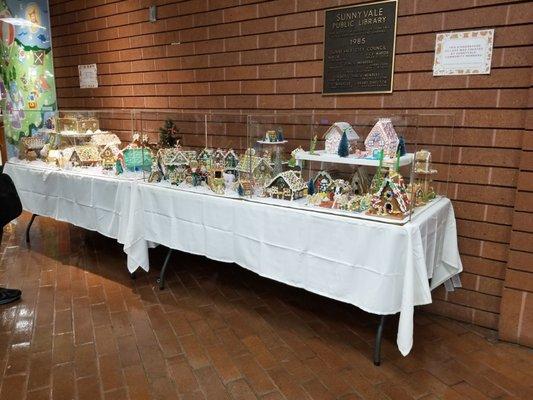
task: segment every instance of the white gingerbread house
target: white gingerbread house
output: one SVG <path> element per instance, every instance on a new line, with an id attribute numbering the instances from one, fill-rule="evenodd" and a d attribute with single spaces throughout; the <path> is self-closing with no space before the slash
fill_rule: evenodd
<path id="1" fill-rule="evenodd" d="M 384 157 L 388 157 L 391 158 L 396 156 L 399 140 L 398 136 L 390 118 L 380 118 L 373 127 L 365 140 L 365 149 L 368 154 L 372 156 L 376 154 L 374 153 L 383 149 L 384 153 Z"/>
<path id="2" fill-rule="evenodd" d="M 338 149 L 343 133 L 346 132 L 349 144 L 350 150 L 354 150 L 356 146 L 359 136 L 350 124 L 346 122 L 336 122 L 329 128 L 324 135 L 325 143 L 325 153 L 334 154 L 338 154 Z"/>

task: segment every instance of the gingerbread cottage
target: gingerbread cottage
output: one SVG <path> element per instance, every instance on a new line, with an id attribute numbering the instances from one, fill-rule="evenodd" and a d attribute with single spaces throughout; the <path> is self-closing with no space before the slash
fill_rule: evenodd
<path id="1" fill-rule="evenodd" d="M 399 139 L 390 118 L 379 118 L 365 140 L 365 149 L 367 153 L 377 159 L 377 153 L 383 149 L 384 157 L 388 157 L 390 158 L 395 157 L 398 149 Z"/>

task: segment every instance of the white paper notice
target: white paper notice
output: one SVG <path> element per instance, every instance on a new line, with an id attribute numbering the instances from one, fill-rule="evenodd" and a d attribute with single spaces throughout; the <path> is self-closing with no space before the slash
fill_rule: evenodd
<path id="1" fill-rule="evenodd" d="M 494 29 L 489 30 L 485 30 L 462 32 L 439 33 L 436 37 L 435 54 L 433 72 L 433 76 L 452 75 L 490 74 L 494 34 Z"/>
<path id="2" fill-rule="evenodd" d="M 79 72 L 79 76 L 80 88 L 97 88 L 98 86 L 97 72 L 97 68 L 96 64 L 90 64 L 88 65 L 79 65 L 78 68 Z"/>

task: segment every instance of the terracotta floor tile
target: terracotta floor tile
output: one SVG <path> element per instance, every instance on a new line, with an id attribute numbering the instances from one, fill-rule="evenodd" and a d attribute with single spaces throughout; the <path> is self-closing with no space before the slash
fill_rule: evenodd
<path id="1" fill-rule="evenodd" d="M 107 392 L 106 392 L 104 396 L 105 400 L 129 400 L 128 392 L 127 392 L 126 388 L 119 388 L 121 389 L 117 389 Z"/>
<path id="2" fill-rule="evenodd" d="M 121 369 L 119 356 L 115 353 L 116 354 L 108 354 L 100 356 L 98 360 L 100 377 L 104 391 L 108 391 L 116 389 L 124 386 L 124 382 L 122 369 Z"/>
<path id="3" fill-rule="evenodd" d="M 53 337 L 53 348 L 52 352 L 54 364 L 60 364 L 73 361 L 74 359 L 74 342 L 73 333 L 68 333 Z"/>
<path id="4" fill-rule="evenodd" d="M 71 363 L 69 364 L 63 364 L 55 366 L 52 371 L 52 398 L 55 400 L 72 400 L 76 395 L 75 375 L 74 371 L 74 367 Z"/>
<path id="5" fill-rule="evenodd" d="M 151 391 L 149 383 L 144 370 L 140 365 L 135 365 L 124 368 L 124 372 L 125 382 L 128 388 L 130 400 L 150 399 L 150 393 Z"/>
<path id="6" fill-rule="evenodd" d="M 27 375 L 14 375 L 7 377 L 3 378 L 1 387 L 0 392 L 0 399 L 18 400 L 22 400 L 25 398 Z"/>
<path id="7" fill-rule="evenodd" d="M 51 398 L 51 389 L 52 388 L 48 387 L 46 388 L 38 389 L 33 391 L 29 391 L 27 394 L 26 400 L 50 400 Z"/>
<path id="8" fill-rule="evenodd" d="M 175 361 L 170 361 L 170 359 L 168 363 L 169 365 L 170 375 L 176 384 L 178 393 L 188 393 L 196 391 L 199 389 L 198 381 L 187 361 L 185 358 Z"/>
<path id="9" fill-rule="evenodd" d="M 94 343 L 87 343 L 75 347 L 74 356 L 74 362 L 76 377 L 79 378 L 98 375 L 97 362 L 97 357 L 95 349 Z"/>
<path id="10" fill-rule="evenodd" d="M 77 379 L 76 384 L 78 396 L 77 399 L 80 400 L 101 400 L 102 398 L 100 385 L 98 381 L 95 376 L 88 377 Z"/>
<path id="11" fill-rule="evenodd" d="M 6 234 L 0 252 L 0 272 L 25 290 L 23 301 L 0 309 L 0 400 L 147 400 L 170 399 L 193 400 L 244 399 L 282 400 L 329 399 L 347 400 L 360 399 L 415 400 L 500 399 L 533 398 L 533 352 L 525 348 L 496 341 L 492 332 L 416 310 L 415 343 L 411 355 L 402 358 L 395 346 L 397 319 L 391 319 L 386 327 L 381 367 L 374 367 L 371 358 L 377 318 L 352 307 L 268 280 L 240 268 L 177 252 L 169 268 L 168 290 L 160 292 L 155 283 L 157 267 L 164 259 L 165 249 L 150 250 L 154 266 L 149 275 L 139 271 L 137 280 L 130 280 L 121 246 L 114 241 L 70 225 L 40 217 L 32 231 L 32 248 L 24 246 L 24 223 Z M 6 250 L 5 242 L 18 245 Z"/>
<path id="12" fill-rule="evenodd" d="M 95 336 L 96 350 L 99 355 L 114 353 L 118 353 L 119 349 L 117 342 L 117 338 L 115 338 L 113 330 L 111 325 L 105 325 L 107 326 L 102 326 L 95 330 Z"/>
<path id="13" fill-rule="evenodd" d="M 31 354 L 30 349 L 30 342 L 14 344 L 9 348 L 7 361 L 4 374 L 6 376 L 27 373 Z"/>
<path id="14" fill-rule="evenodd" d="M 50 351 L 47 352 L 35 353 L 31 356 L 29 369 L 28 390 L 36 389 L 48 386 L 50 386 L 53 365 L 52 360 L 52 355 Z"/>

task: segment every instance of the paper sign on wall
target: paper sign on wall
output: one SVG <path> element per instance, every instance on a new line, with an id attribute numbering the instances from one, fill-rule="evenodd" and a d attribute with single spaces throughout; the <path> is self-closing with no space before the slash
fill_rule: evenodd
<path id="1" fill-rule="evenodd" d="M 97 88 L 98 86 L 97 72 L 97 68 L 96 64 L 90 64 L 88 65 L 79 65 L 78 68 L 79 72 L 79 76 L 80 88 Z"/>
<path id="2" fill-rule="evenodd" d="M 436 37 L 435 56 L 433 70 L 433 76 L 453 75 L 490 74 L 491 65 L 494 33 L 494 29 L 484 30 L 461 32 L 438 33 Z"/>

